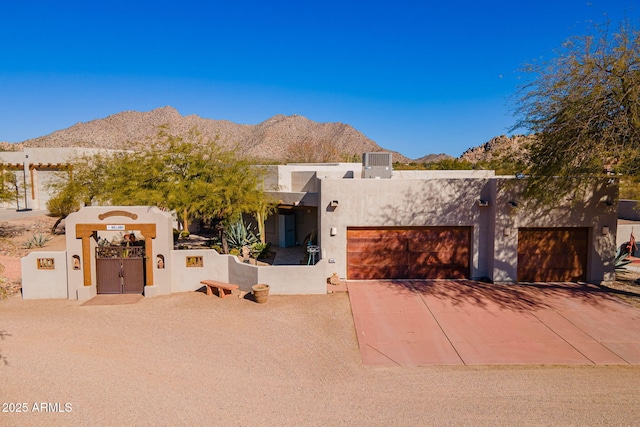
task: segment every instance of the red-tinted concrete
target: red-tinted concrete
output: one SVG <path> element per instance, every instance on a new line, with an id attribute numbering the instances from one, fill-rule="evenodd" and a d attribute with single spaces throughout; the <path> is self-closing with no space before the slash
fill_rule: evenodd
<path id="1" fill-rule="evenodd" d="M 362 358 L 365 365 L 392 366 L 496 364 L 640 364 L 640 310 L 602 292 L 596 286 L 576 284 L 497 285 L 468 281 L 443 280 L 439 281 L 348 281 L 348 289 Z"/>

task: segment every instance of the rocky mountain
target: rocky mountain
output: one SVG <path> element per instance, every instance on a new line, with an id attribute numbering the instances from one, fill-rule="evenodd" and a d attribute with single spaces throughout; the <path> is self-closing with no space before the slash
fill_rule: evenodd
<path id="1" fill-rule="evenodd" d="M 535 137 L 531 135 L 515 135 L 510 137 L 503 135 L 493 138 L 489 141 L 479 146 L 468 149 L 460 156 L 460 159 L 475 163 L 482 161 L 490 162 L 495 160 L 508 159 L 515 161 L 522 161 L 526 163 L 528 156 L 528 152 L 529 146 L 534 142 Z"/>
<path id="2" fill-rule="evenodd" d="M 455 158 L 451 156 L 443 153 L 439 153 L 441 154 L 429 154 L 420 158 L 413 160 L 414 163 L 419 163 L 417 164 L 426 163 L 431 163 L 438 162 L 442 160 L 451 159 Z"/>
<path id="3" fill-rule="evenodd" d="M 54 132 L 48 135 L 14 144 L 12 148 L 29 147 L 67 147 L 71 146 L 116 149 L 135 149 L 143 146 L 156 136 L 161 126 L 166 126 L 170 134 L 177 136 L 185 136 L 195 129 L 206 139 L 215 139 L 223 146 L 237 148 L 239 152 L 263 161 L 275 161 L 280 162 L 291 161 L 291 153 L 295 152 L 296 144 L 311 148 L 330 143 L 340 157 L 331 161 L 351 159 L 365 152 L 387 151 L 349 125 L 341 123 L 318 123 L 299 115 L 277 115 L 257 125 L 238 124 L 223 120 L 212 120 L 193 115 L 183 116 L 173 107 L 164 107 L 147 112 L 126 111 L 104 118 L 76 124 L 68 128 Z M 397 152 L 393 152 L 393 161 L 410 162 L 408 158 Z"/>

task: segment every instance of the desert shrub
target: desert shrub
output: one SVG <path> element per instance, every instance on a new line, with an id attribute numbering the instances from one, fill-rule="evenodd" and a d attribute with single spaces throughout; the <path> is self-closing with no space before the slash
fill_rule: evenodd
<path id="1" fill-rule="evenodd" d="M 51 239 L 51 237 L 43 234 L 42 233 L 38 233 L 33 235 L 31 235 L 33 236 L 24 243 L 25 248 L 29 249 L 32 248 L 36 247 L 41 248 L 45 246 Z"/>
<path id="2" fill-rule="evenodd" d="M 271 244 L 272 243 L 269 243 L 255 242 L 251 248 L 251 252 L 254 258 L 256 259 L 260 259 L 266 256 L 269 251 Z"/>
<path id="3" fill-rule="evenodd" d="M 215 245 L 210 245 L 209 248 L 214 250 L 220 254 L 224 253 L 223 252 L 222 247 L 220 245 L 214 244 Z"/>

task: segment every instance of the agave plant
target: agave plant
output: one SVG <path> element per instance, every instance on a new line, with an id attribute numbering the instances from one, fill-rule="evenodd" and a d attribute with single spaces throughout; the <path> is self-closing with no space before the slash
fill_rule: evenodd
<path id="1" fill-rule="evenodd" d="M 620 270 L 625 269 L 626 265 L 631 263 L 632 262 L 629 258 L 628 260 L 629 255 L 630 254 L 626 252 L 622 252 L 620 248 L 618 248 L 616 253 L 615 262 L 615 268 L 616 270 Z"/>
<path id="2" fill-rule="evenodd" d="M 37 234 L 32 235 L 32 237 L 24 243 L 25 248 L 29 249 L 32 248 L 36 247 L 41 248 L 45 246 L 51 239 L 51 237 L 47 235 L 45 235 L 41 233 L 37 233 Z"/>
<path id="3" fill-rule="evenodd" d="M 236 249 L 240 250 L 244 246 L 251 247 L 260 240 L 258 238 L 254 233 L 251 224 L 245 225 L 243 221 L 238 221 L 234 223 L 231 223 L 225 230 L 225 235 L 230 249 Z"/>

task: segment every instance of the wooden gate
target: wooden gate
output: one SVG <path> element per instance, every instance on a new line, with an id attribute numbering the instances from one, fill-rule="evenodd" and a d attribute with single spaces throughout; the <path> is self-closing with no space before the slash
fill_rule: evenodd
<path id="1" fill-rule="evenodd" d="M 144 247 L 136 246 L 129 247 L 117 246 L 96 247 L 96 268 L 97 290 L 97 294 L 120 294 L 124 293 L 143 294 L 145 281 L 144 272 Z"/>

